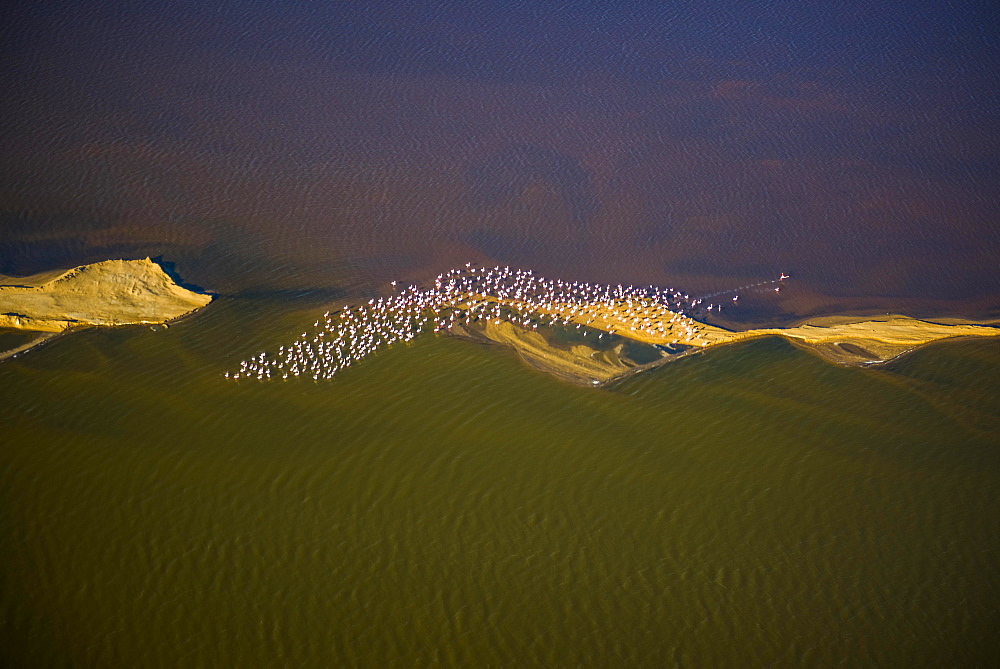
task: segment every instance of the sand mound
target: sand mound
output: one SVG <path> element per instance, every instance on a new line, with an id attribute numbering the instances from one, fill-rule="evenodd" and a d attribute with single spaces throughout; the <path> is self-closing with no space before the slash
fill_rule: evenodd
<path id="1" fill-rule="evenodd" d="M 78 267 L 59 273 L 49 273 L 22 278 L 0 277 L 0 327 L 47 332 L 60 332 L 77 326 L 111 326 L 135 324 L 159 324 L 182 316 L 211 302 L 212 296 L 191 291 L 176 284 L 159 265 L 148 258 L 141 260 L 111 260 Z"/>

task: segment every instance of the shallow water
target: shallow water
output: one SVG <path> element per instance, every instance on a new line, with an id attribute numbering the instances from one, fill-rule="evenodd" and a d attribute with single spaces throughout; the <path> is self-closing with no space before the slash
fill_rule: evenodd
<path id="1" fill-rule="evenodd" d="M 391 280 L 422 281 L 469 261 L 524 268 L 569 281 L 675 286 L 698 296 L 742 287 L 723 324 L 767 326 L 829 313 L 1000 318 L 995 22 L 983 6 L 880 5 L 878 11 L 773 3 L 733 10 L 714 4 L 365 2 L 304 7 L 235 2 L 217 8 L 103 1 L 13 11 L 0 43 L 6 69 L 0 105 L 0 274 L 21 275 L 112 258 L 160 257 L 183 280 L 219 295 L 210 307 L 163 330 L 138 327 L 73 333 L 0 364 L 0 660 L 8 666 L 405 666 L 419 664 L 526 666 L 980 666 L 996 664 L 1000 557 L 1000 348 L 994 340 L 941 342 L 878 369 L 839 369 L 781 340 L 760 340 L 696 355 L 601 390 L 574 387 L 527 368 L 510 350 L 432 335 L 365 359 L 328 382 L 231 383 L 221 376 L 241 360 L 290 341 L 329 307 L 385 293 Z M 0 332 L 0 345 L 17 345 L 24 336 Z M 777 294 L 770 282 L 783 272 L 793 275 Z"/>
<path id="2" fill-rule="evenodd" d="M 328 382 L 231 383 L 220 376 L 227 361 L 273 337 L 275 303 L 250 319 L 239 300 L 225 301 L 160 333 L 143 328 L 86 332 L 60 339 L 0 367 L 3 448 L 4 533 L 11 547 L 3 571 L 7 655 L 22 665 L 73 663 L 124 666 L 195 664 L 254 665 L 327 661 L 373 665 L 436 662 L 483 664 L 835 664 L 847 657 L 862 664 L 971 665 L 989 656 L 998 586 L 997 491 L 1000 355 L 992 341 L 938 344 L 880 370 L 839 369 L 777 340 L 753 342 L 686 359 L 600 392 L 566 385 L 525 367 L 507 350 L 444 337 L 426 337 L 367 359 Z M 285 307 L 288 326 L 307 317 Z"/>

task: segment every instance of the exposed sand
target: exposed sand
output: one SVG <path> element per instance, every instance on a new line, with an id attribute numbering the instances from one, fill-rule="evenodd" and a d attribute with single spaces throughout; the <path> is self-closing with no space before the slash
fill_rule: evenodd
<path id="1" fill-rule="evenodd" d="M 601 385 L 639 372 L 662 363 L 662 361 L 643 365 L 634 363 L 623 354 L 624 343 L 601 349 L 578 343 L 564 347 L 554 345 L 541 333 L 527 329 L 505 320 L 497 321 L 485 321 L 466 326 L 457 325 L 450 330 L 452 334 L 482 341 L 490 341 L 511 347 L 531 366 L 572 382 L 585 385 Z"/>
<path id="2" fill-rule="evenodd" d="M 700 322 L 670 311 L 663 307 L 634 301 L 583 306 L 553 303 L 543 306 L 481 295 L 468 296 L 470 301 L 499 301 L 507 307 L 539 314 L 648 344 L 688 346 L 698 350 L 768 336 L 781 336 L 835 364 L 857 366 L 883 363 L 926 344 L 948 338 L 994 336 L 1000 335 L 1000 327 L 948 319 L 930 321 L 899 315 L 876 317 L 831 316 L 814 318 L 794 327 L 734 331 Z M 486 328 L 483 333 L 488 339 L 512 346 L 530 363 L 562 376 L 585 382 L 593 378 L 602 384 L 639 370 L 619 359 L 595 361 L 597 350 L 580 345 L 579 350 L 567 351 L 554 348 L 540 335 L 507 323 L 503 330 L 495 326 Z M 663 362 L 681 357 L 665 354 Z M 641 365 L 646 369 L 661 363 Z"/>
<path id="3" fill-rule="evenodd" d="M 138 324 L 161 324 L 189 313 L 208 304 L 213 299 L 211 295 L 191 291 L 176 284 L 159 265 L 147 258 L 142 260 L 109 260 L 64 271 L 52 272 L 21 278 L 0 276 L 0 327 L 51 333 L 59 333 L 74 328 L 89 326 L 114 326 Z M 13 353 L 25 350 L 47 338 L 41 337 L 28 345 L 19 347 Z"/>
<path id="4" fill-rule="evenodd" d="M 826 359 L 839 364 L 864 365 L 885 362 L 926 344 L 948 338 L 994 336 L 1000 335 L 1000 327 L 956 321 L 930 321 L 892 314 L 881 317 L 860 318 L 840 316 L 818 317 L 792 328 L 754 330 L 738 333 L 734 340 L 773 334 L 782 336 L 819 354 Z"/>
<path id="5" fill-rule="evenodd" d="M 653 333 L 648 330 L 615 328 L 619 335 L 654 344 L 671 342 L 705 348 L 767 336 L 781 336 L 820 355 L 831 362 L 850 365 L 871 364 L 888 361 L 916 348 L 945 338 L 1000 335 L 1000 328 L 994 326 L 956 322 L 936 322 L 917 319 L 902 315 L 888 315 L 884 317 L 868 317 L 832 316 L 816 318 L 791 328 L 766 328 L 743 331 L 733 331 L 699 322 L 695 325 L 693 335 L 672 327 L 668 335 Z M 609 321 L 600 317 L 592 325 Z"/>

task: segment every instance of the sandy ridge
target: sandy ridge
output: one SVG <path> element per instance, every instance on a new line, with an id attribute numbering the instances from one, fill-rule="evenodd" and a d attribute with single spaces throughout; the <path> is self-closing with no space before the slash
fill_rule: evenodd
<path id="1" fill-rule="evenodd" d="M 195 292 L 177 285 L 163 269 L 149 258 L 139 260 L 110 260 L 77 267 L 61 272 L 21 278 L 5 277 L 0 280 L 0 327 L 45 332 L 61 332 L 71 328 L 85 326 L 112 326 L 138 324 L 160 324 L 177 318 L 206 305 L 213 299 L 211 295 Z"/>

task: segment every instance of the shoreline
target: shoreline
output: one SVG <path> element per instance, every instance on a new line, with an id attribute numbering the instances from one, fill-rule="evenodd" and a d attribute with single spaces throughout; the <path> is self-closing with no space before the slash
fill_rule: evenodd
<path id="1" fill-rule="evenodd" d="M 19 346 L 4 351 L 0 351 L 0 362 L 13 358 L 22 353 L 36 348 L 69 332 L 68 330 L 57 332 L 44 332 L 27 342 Z"/>

